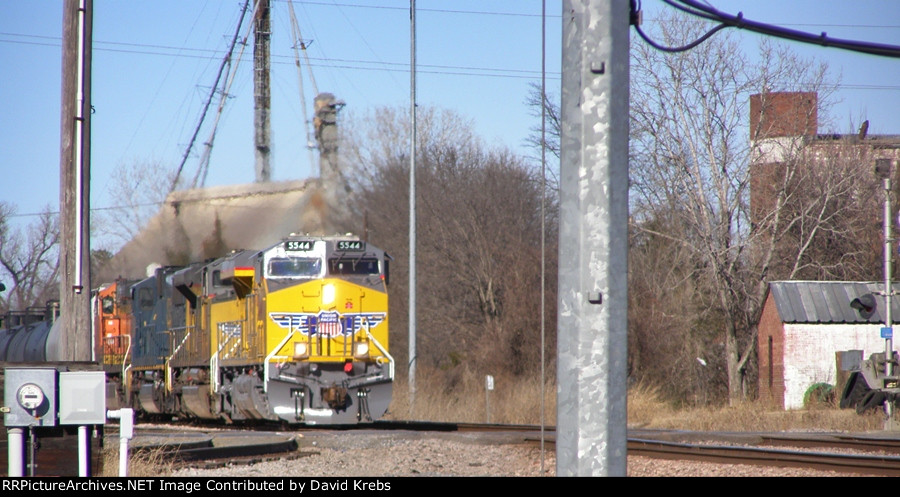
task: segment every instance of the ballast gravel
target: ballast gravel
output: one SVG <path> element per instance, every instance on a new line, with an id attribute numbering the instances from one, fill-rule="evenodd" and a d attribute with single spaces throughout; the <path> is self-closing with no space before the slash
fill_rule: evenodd
<path id="1" fill-rule="evenodd" d="M 546 444 L 543 453 L 537 445 L 505 442 L 490 435 L 473 434 L 431 437 L 407 436 L 384 433 L 335 432 L 323 435 L 299 437 L 300 457 L 205 469 L 188 467 L 179 469 L 170 476 L 183 477 L 424 477 L 450 476 L 471 477 L 531 477 L 556 475 L 556 460 L 552 445 Z M 628 456 L 627 477 L 720 477 L 724 476 L 755 477 L 792 476 L 798 477 L 855 476 L 851 474 L 793 468 L 771 467 L 679 461 L 633 456 Z"/>

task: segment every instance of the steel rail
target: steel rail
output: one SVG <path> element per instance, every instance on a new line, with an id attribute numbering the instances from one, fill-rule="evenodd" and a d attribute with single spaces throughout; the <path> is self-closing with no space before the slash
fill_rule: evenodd
<path id="1" fill-rule="evenodd" d="M 657 431 L 660 438 L 690 438 L 692 442 L 653 439 L 654 430 L 637 430 L 641 437 L 628 437 L 627 450 L 629 455 L 678 460 L 691 460 L 710 463 L 804 468 L 869 475 L 900 476 L 900 456 L 894 455 L 900 452 L 900 440 L 830 434 L 788 435 L 741 433 L 709 433 Z M 333 427 L 307 427 L 294 432 L 327 430 L 336 431 L 364 430 L 478 433 L 523 433 L 522 443 L 538 443 L 534 433 L 541 429 L 536 425 L 504 425 L 500 424 L 399 421 L 379 421 L 372 423 L 339 428 Z M 182 461 L 208 461 L 214 465 L 216 460 L 255 457 L 268 454 L 273 458 L 308 455 L 300 452 L 294 440 L 272 443 L 251 443 L 244 445 L 237 443 L 223 447 L 185 447 L 177 451 Z M 545 427 L 546 443 L 554 445 L 555 427 Z M 832 453 L 830 449 L 852 449 L 869 453 Z M 818 448 L 822 451 L 795 450 L 799 448 Z M 888 454 L 874 454 L 870 452 L 883 452 Z"/>
<path id="2" fill-rule="evenodd" d="M 762 436 L 761 445 L 794 447 L 801 448 L 834 448 L 873 452 L 882 452 L 890 454 L 900 454 L 900 439 L 885 439 L 848 436 L 837 436 L 826 438 L 814 438 L 785 436 Z"/>
<path id="3" fill-rule="evenodd" d="M 628 439 L 628 453 L 632 455 L 684 460 L 693 460 L 721 464 L 744 464 L 765 466 L 790 467 L 825 470 L 846 473 L 856 473 L 869 475 L 900 476 L 900 457 L 884 455 L 858 454 L 843 454 L 799 451 L 754 447 L 694 444 L 640 439 Z"/>

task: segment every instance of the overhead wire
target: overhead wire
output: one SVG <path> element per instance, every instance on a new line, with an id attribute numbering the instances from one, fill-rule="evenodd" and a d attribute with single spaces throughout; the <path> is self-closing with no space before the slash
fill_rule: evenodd
<path id="1" fill-rule="evenodd" d="M 347 24 L 351 27 L 363 44 L 376 59 L 379 63 L 383 63 L 380 59 L 378 53 L 371 45 L 366 38 L 360 31 L 341 7 L 340 5 L 332 4 L 339 9 L 338 10 L 345 20 Z M 391 72 L 387 72 L 389 76 L 394 83 L 397 89 L 401 89 L 404 87 L 394 76 Z M 351 79 L 347 79 L 347 84 L 357 89 L 355 81 Z"/>
<path id="2" fill-rule="evenodd" d="M 539 71 L 523 69 L 495 68 L 430 64 L 419 64 L 419 73 L 460 76 L 478 76 L 496 78 L 529 79 L 540 79 Z M 406 63 L 383 62 L 354 59 L 327 59 L 312 57 L 306 57 L 311 68 L 320 67 L 372 71 L 407 72 Z M 122 52 L 131 53 L 212 59 L 221 59 L 223 52 L 203 49 L 183 49 L 169 46 L 98 42 L 102 43 L 157 48 L 163 50 L 182 50 L 182 53 L 175 53 L 123 50 Z M 837 89 L 897 91 L 900 85 L 838 84 Z M 859 27 L 900 29 L 900 25 L 829 25 L 837 27 Z M 0 43 L 34 44 L 49 46 L 59 46 L 59 43 L 35 43 L 0 39 Z M 295 63 L 279 61 L 283 57 L 273 53 L 273 65 Z M 559 72 L 548 72 L 549 79 L 560 79 Z M 0 33 L 0 36 L 39 36 L 11 33 Z M 187 55 L 183 52 L 206 52 L 210 54 Z M 98 51 L 113 51 L 107 48 L 94 47 Z M 58 41 L 59 37 L 40 37 Z M 363 67 L 368 64 L 383 66 Z M 328 64 L 328 62 L 338 62 L 342 64 Z"/>
<path id="3" fill-rule="evenodd" d="M 432 8 L 418 8 L 417 10 L 421 12 L 449 13 L 458 14 L 492 15 L 516 17 L 543 17 L 539 14 L 533 14 L 514 12 L 478 11 L 466 10 L 437 9 Z M 408 11 L 407 7 L 398 7 L 379 5 L 370 5 L 342 3 L 330 3 L 302 0 L 298 0 L 297 3 L 305 5 L 314 5 L 330 7 L 335 7 L 366 8 L 370 9 Z M 561 18 L 561 15 L 549 15 L 548 18 Z M 275 0 L 278 1 L 291 1 L 289 0 Z"/>
<path id="4" fill-rule="evenodd" d="M 818 34 L 809 33 L 751 20 L 744 17 L 743 12 L 733 15 L 722 12 L 710 5 L 693 0 L 662 0 L 669 6 L 688 14 L 719 23 L 715 28 L 697 40 L 683 47 L 662 47 L 651 40 L 640 30 L 639 23 L 633 20 L 639 19 L 640 5 L 640 0 L 631 0 L 632 21 L 639 35 L 653 47 L 668 52 L 674 52 L 686 50 L 694 47 L 706 40 L 716 32 L 726 27 L 732 27 L 784 39 L 827 47 L 832 47 L 866 54 L 896 58 L 900 57 L 900 46 L 854 40 L 842 39 L 829 37 L 825 31 Z"/>
<path id="5" fill-rule="evenodd" d="M 151 110 L 156 104 L 160 96 L 167 81 L 172 74 L 178 60 L 177 55 L 184 51 L 192 50 L 187 47 L 179 48 L 168 67 L 164 75 L 160 80 L 152 97 L 146 101 L 146 105 L 142 116 L 135 127 L 132 134 L 122 151 L 121 156 L 125 156 L 130 149 L 132 145 L 140 134 L 145 121 Z M 201 18 L 202 14 L 194 18 L 194 20 L 185 38 L 185 43 L 190 37 L 190 35 L 194 33 Z"/>
<path id="6" fill-rule="evenodd" d="M 198 49 L 189 49 L 170 46 L 107 42 L 95 42 L 94 50 L 99 51 L 129 53 L 203 59 L 222 59 L 226 52 L 220 50 Z M 528 79 L 536 79 L 540 77 L 539 71 L 519 69 L 431 64 L 419 64 L 421 68 L 430 69 L 421 72 L 431 74 L 474 76 L 501 77 Z M 377 60 L 347 59 L 303 56 L 310 67 L 317 67 L 339 69 L 370 70 L 389 72 L 407 72 L 406 63 Z M 159 51 L 119 49 L 104 48 L 102 44 L 152 48 Z M 284 61 L 288 56 L 272 54 L 273 64 L 295 64 L 294 60 Z M 554 71 L 551 77 L 558 78 L 560 72 Z M 0 36 L 6 35 L 21 36 L 16 34 L 0 33 Z M 17 41 L 12 43 L 28 44 L 29 43 Z M 0 38 L 0 43 L 8 42 Z M 340 64 L 328 64 L 335 61 Z"/>
<path id="7" fill-rule="evenodd" d="M 538 71 L 530 70 L 502 68 L 491 68 L 471 66 L 460 66 L 433 64 L 422 64 L 421 67 L 432 68 L 428 73 L 435 74 L 461 75 L 522 78 L 539 78 Z M 374 60 L 328 58 L 306 57 L 312 67 L 320 67 L 344 69 L 392 71 L 393 72 L 406 72 L 405 63 Z M 196 54 L 170 53 L 163 51 L 129 50 L 123 49 L 119 50 L 94 46 L 95 51 L 131 53 L 202 59 L 216 59 L 221 60 L 224 52 L 219 50 L 191 49 L 185 51 L 200 52 Z M 288 61 L 278 60 L 289 58 L 284 55 L 272 54 L 273 64 L 294 64 L 293 60 Z M 178 47 L 152 46 L 162 50 L 178 50 Z M 326 64 L 331 61 L 346 63 L 339 65 Z M 497 74 L 481 74 L 472 71 L 493 72 Z M 362 65 L 372 65 L 377 67 L 366 67 Z M 29 44 L 24 42 L 14 42 L 22 44 Z M 149 46 L 134 44 L 134 46 Z M 0 40 L 1 44 L 6 40 Z M 458 70 L 457 72 L 447 70 Z"/>
<path id="8" fill-rule="evenodd" d="M 244 51 L 248 45 L 248 40 L 254 28 L 253 23 L 248 23 L 245 34 L 240 43 L 240 47 L 236 60 L 232 61 L 230 57 L 234 55 L 229 53 L 229 72 L 221 90 L 219 104 L 217 107 L 216 117 L 211 127 L 208 140 L 204 144 L 204 150 L 194 177 L 192 181 L 191 187 L 204 186 L 206 181 L 213 144 L 223 112 L 233 84 L 237 75 L 237 67 L 242 59 Z M 260 6 L 260 0 L 256 0 L 251 15 L 251 19 L 256 17 Z M 243 19 L 243 15 L 238 25 L 238 30 Z M 232 48 L 235 46 L 232 41 Z"/>
<path id="9" fill-rule="evenodd" d="M 705 41 L 710 37 L 720 30 L 725 28 L 728 26 L 721 24 L 710 30 L 698 39 L 686 45 L 678 47 L 669 47 L 663 46 L 655 42 L 645 34 L 638 24 L 635 24 L 635 30 L 642 39 L 654 48 L 658 50 L 670 53 L 674 53 L 686 51 L 692 49 Z"/>
<path id="10" fill-rule="evenodd" d="M 184 167 L 199 133 L 207 112 L 217 89 L 226 67 L 230 65 L 231 57 L 240 32 L 240 28 L 243 22 L 250 0 L 245 0 L 240 17 L 233 35 L 227 55 L 224 57 L 216 75 L 215 82 L 208 97 L 203 106 L 199 120 L 181 160 L 169 189 L 169 193 L 174 191 Z"/>
<path id="11" fill-rule="evenodd" d="M 900 46 L 853 40 L 841 39 L 828 37 L 826 32 L 816 34 L 799 31 L 759 22 L 744 18 L 741 11 L 736 15 L 726 14 L 712 7 L 693 0 L 664 0 L 664 2 L 691 14 L 711 17 L 723 24 L 755 32 L 785 39 L 828 47 L 833 47 L 867 54 L 892 57 L 900 57 Z"/>
<path id="12" fill-rule="evenodd" d="M 298 50 L 298 45 L 301 49 L 305 58 L 313 90 L 314 97 L 318 94 L 318 90 L 306 49 L 306 43 L 303 39 L 295 13 L 293 2 L 288 0 L 290 18 L 292 34 L 292 48 L 294 53 L 299 89 L 299 94 L 302 110 L 306 144 L 306 148 L 309 155 L 309 163 L 312 168 L 316 163 L 313 151 L 314 147 L 310 130 L 310 125 L 308 117 L 305 113 L 308 112 L 305 95 L 300 57 Z"/>

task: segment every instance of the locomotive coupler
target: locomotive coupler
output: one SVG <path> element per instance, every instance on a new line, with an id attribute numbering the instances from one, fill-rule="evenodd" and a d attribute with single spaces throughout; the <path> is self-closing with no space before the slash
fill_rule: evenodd
<path id="1" fill-rule="evenodd" d="M 345 387 L 335 385 L 330 387 L 323 388 L 321 392 L 322 399 L 331 409 L 338 410 L 343 410 L 347 408 L 348 400 L 348 393 Z"/>

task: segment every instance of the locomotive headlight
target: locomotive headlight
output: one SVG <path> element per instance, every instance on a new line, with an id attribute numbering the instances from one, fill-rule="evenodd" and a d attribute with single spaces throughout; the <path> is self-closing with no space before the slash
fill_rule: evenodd
<path id="1" fill-rule="evenodd" d="M 308 343 L 304 342 L 294 342 L 294 359 L 303 359 L 309 357 L 309 352 Z"/>
<path id="2" fill-rule="evenodd" d="M 355 348 L 353 353 L 354 357 L 363 357 L 367 355 L 369 351 L 369 346 L 368 342 L 355 342 L 353 346 Z"/>
<path id="3" fill-rule="evenodd" d="M 323 306 L 332 304 L 335 299 L 335 288 L 333 284 L 325 284 L 322 289 L 322 304 Z"/>

